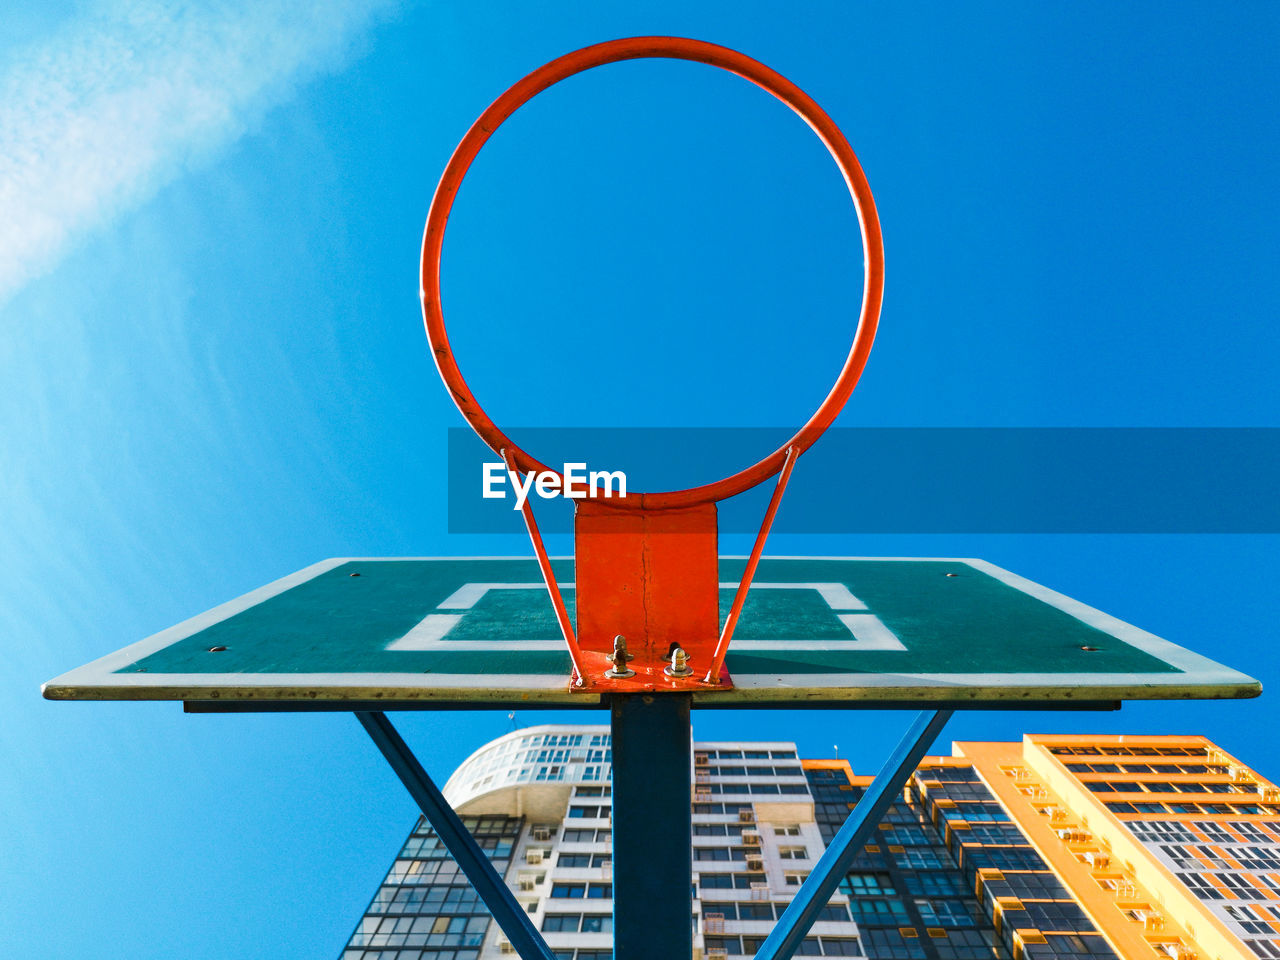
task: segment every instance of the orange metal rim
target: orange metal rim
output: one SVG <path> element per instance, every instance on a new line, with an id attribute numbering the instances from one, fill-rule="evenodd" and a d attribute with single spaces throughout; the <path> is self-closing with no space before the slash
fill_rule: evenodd
<path id="1" fill-rule="evenodd" d="M 718 501 L 740 494 L 779 473 L 791 447 L 797 456 L 815 442 L 837 417 L 858 382 L 873 344 L 882 302 L 884 274 L 883 243 L 874 201 L 860 163 L 838 127 L 809 96 L 780 74 L 737 51 L 702 41 L 677 37 L 636 37 L 610 41 L 585 47 L 545 64 L 512 86 L 488 107 L 467 132 L 449 160 L 434 195 L 424 233 L 421 269 L 421 293 L 425 326 L 437 367 L 457 406 L 477 434 L 495 451 L 509 450 L 519 470 L 560 473 L 526 453 L 490 419 L 471 392 L 454 357 L 445 326 L 440 296 L 440 261 L 448 218 L 465 174 L 482 147 L 503 122 L 534 96 L 568 77 L 605 64 L 643 58 L 681 59 L 715 66 L 753 82 L 796 112 L 824 143 L 842 173 L 857 212 L 864 255 L 864 280 L 861 310 L 850 351 L 832 389 L 809 420 L 785 444 L 750 467 L 712 483 L 683 490 L 631 495 L 613 502 L 621 508 L 664 509 Z"/>

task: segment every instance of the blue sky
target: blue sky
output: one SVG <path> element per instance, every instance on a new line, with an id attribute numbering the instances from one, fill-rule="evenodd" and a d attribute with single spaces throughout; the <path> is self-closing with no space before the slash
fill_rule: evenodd
<path id="1" fill-rule="evenodd" d="M 432 367 L 417 307 L 417 247 L 435 179 L 470 121 L 506 86 L 546 60 L 594 41 L 635 34 L 684 34 L 738 48 L 798 82 L 841 124 L 866 169 L 884 224 L 888 274 L 881 336 L 842 426 L 1277 426 L 1276 50 L 1280 17 L 1274 5 L 808 4 L 307 3 L 273 0 L 257 4 L 14 4 L 0 12 L 0 548 L 0 621 L 10 665 L 0 673 L 0 914 L 10 919 L 0 944 L 31 957 L 304 957 L 336 955 L 413 816 L 411 805 L 351 717 L 186 717 L 175 704 L 72 704 L 41 701 L 39 682 L 329 555 L 524 554 L 524 536 L 448 536 L 443 505 L 445 429 L 460 422 Z M 831 382 L 850 335 L 860 268 L 851 212 L 822 146 L 784 109 L 741 81 L 695 65 L 647 61 L 602 69 L 560 85 L 519 113 L 484 151 L 460 196 L 445 252 L 444 298 L 461 363 L 495 419 L 508 425 L 789 426 L 804 418 Z M 1275 536 L 870 536 L 778 537 L 776 553 L 980 556 L 1274 683 Z M 1025 731 L 1202 732 L 1279 777 L 1272 695 L 1251 702 L 1128 706 L 1117 715 L 979 714 L 953 720 L 948 739 L 1015 738 Z M 869 772 L 907 721 L 905 714 L 700 714 L 696 735 L 793 737 L 810 756 L 839 751 Z M 505 714 L 406 717 L 402 726 L 440 781 L 478 744 L 509 729 Z"/>

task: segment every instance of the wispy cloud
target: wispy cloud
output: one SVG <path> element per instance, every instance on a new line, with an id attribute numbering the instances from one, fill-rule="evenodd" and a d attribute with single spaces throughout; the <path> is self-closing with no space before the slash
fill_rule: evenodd
<path id="1" fill-rule="evenodd" d="M 67 24 L 39 44 L 4 53 L 7 62 L 0 70 L 0 303 L 33 278 L 49 271 L 75 242 L 122 211 L 145 200 L 187 168 L 243 134 L 266 109 L 288 97 L 303 82 L 338 63 L 380 14 L 395 4 L 395 0 L 257 0 L 253 3 L 144 1 L 106 5 Z"/>

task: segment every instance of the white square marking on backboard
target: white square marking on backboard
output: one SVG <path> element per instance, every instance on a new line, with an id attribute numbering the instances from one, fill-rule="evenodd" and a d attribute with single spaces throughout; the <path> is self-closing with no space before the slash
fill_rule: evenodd
<path id="1" fill-rule="evenodd" d="M 784 650 L 905 651 L 905 646 L 874 614 L 850 612 L 867 610 L 867 606 L 842 583 L 828 582 L 753 582 L 749 590 L 812 590 L 818 593 L 851 635 L 849 639 L 828 640 L 759 640 L 739 639 L 733 646 L 736 651 Z M 465 613 L 431 613 L 403 636 L 390 642 L 387 651 L 499 651 L 503 650 L 556 651 L 563 649 L 563 640 L 559 638 L 527 640 L 493 640 L 449 641 L 446 637 L 462 619 Z M 461 586 L 437 606 L 438 610 L 471 610 L 489 592 L 495 590 L 527 590 L 546 589 L 542 582 L 470 582 Z M 718 584 L 722 590 L 735 590 L 738 584 L 727 582 Z M 576 584 L 568 582 L 559 584 L 562 590 L 573 590 Z"/>
<path id="2" fill-rule="evenodd" d="M 462 618 L 462 614 L 438 614 L 434 613 L 427 616 L 403 636 L 389 643 L 385 649 L 395 651 L 424 651 L 434 649 Z"/>

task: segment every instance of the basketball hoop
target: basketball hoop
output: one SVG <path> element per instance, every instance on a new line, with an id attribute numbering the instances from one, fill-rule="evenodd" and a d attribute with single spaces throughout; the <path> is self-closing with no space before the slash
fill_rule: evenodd
<path id="1" fill-rule="evenodd" d="M 515 84 L 489 106 L 466 133 L 447 164 L 433 198 L 422 243 L 421 290 L 425 326 L 438 370 L 459 410 L 479 436 L 514 472 L 555 474 L 561 474 L 524 451 L 493 422 L 472 393 L 455 359 L 445 326 L 440 291 L 440 261 L 448 218 L 464 176 L 482 147 L 506 119 L 537 94 L 568 77 L 601 65 L 634 59 L 667 58 L 710 64 L 753 82 L 795 111 L 821 138 L 845 179 L 859 220 L 864 259 L 862 303 L 850 350 L 831 390 L 807 422 L 782 446 L 751 466 L 715 482 L 686 489 L 577 502 L 575 517 L 575 552 L 578 630 L 574 631 L 527 499 L 521 509 L 574 664 L 573 686 L 638 691 L 704 689 L 706 684 L 728 688 L 730 679 L 722 671 L 723 657 L 795 460 L 831 425 L 853 391 L 870 353 L 881 308 L 884 272 L 882 237 L 871 191 L 857 158 L 838 127 L 809 96 L 777 72 L 734 50 L 697 40 L 675 37 L 636 37 L 595 44 L 549 62 Z M 723 630 L 719 629 L 716 503 L 752 488 L 776 475 L 779 480 Z M 618 635 L 624 635 L 634 658 L 635 677 L 619 678 L 609 658 Z"/>

